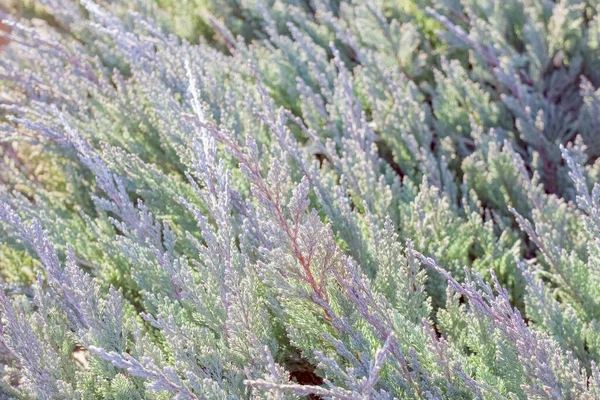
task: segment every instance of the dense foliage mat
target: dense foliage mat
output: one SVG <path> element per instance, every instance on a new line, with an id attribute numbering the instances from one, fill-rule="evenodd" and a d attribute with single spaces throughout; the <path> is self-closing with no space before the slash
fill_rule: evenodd
<path id="1" fill-rule="evenodd" d="M 600 390 L 600 88 L 600 1 L 585 0 L 138 0 L 1 0 L 4 24 L 0 66 L 0 392 L 6 399 L 298 399 L 599 399 Z"/>

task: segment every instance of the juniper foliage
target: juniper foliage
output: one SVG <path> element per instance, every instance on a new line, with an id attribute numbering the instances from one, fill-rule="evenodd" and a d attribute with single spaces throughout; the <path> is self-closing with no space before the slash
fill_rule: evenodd
<path id="1" fill-rule="evenodd" d="M 592 0 L 521 0 L 497 1 L 212 0 L 178 1 L 3 0 L 6 45 L 0 56 L 0 339 L 1 395 L 17 399 L 289 399 L 305 397 L 343 399 L 600 399 L 600 144 L 597 133 L 600 108 L 600 4 Z"/>

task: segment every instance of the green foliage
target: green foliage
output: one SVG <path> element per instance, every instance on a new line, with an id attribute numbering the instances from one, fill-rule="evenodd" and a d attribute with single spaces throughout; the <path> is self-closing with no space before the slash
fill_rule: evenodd
<path id="1" fill-rule="evenodd" d="M 597 138 L 600 110 L 600 6 L 589 0 L 536 1 L 408 0 L 399 1 L 303 0 L 145 0 L 139 1 L 5 0 L 8 45 L 1 49 L 0 68 L 0 317 L 0 393 L 10 398 L 61 399 L 188 399 L 297 398 L 308 395 L 345 399 L 600 399 L 600 251 L 600 143 Z"/>

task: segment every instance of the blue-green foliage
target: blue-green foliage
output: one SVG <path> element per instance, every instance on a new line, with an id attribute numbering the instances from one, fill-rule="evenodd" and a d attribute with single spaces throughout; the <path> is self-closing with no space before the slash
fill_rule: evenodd
<path id="1" fill-rule="evenodd" d="M 600 162 L 600 4 L 590 0 L 405 0 L 238 0 L 142 1 L 4 0 L 8 43 L 0 52 L 0 345 L 0 396 L 27 399 L 281 399 L 306 397 L 352 399 L 600 399 Z"/>

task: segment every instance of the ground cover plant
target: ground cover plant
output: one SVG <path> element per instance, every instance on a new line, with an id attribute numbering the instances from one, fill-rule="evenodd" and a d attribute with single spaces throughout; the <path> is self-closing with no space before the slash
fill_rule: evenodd
<path id="1" fill-rule="evenodd" d="M 0 398 L 20 399 L 599 399 L 600 393 L 600 93 L 600 2 L 593 0 L 372 0 L 136 0 L 2 0 L 3 34 L 0 61 Z"/>

